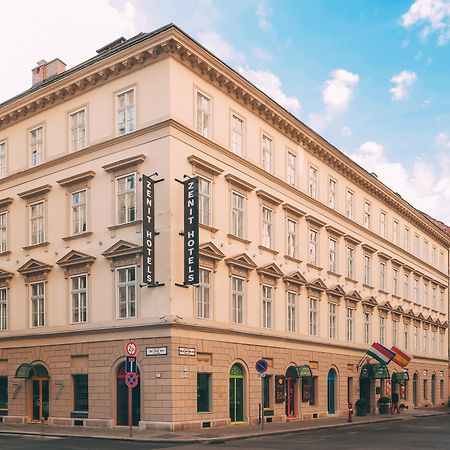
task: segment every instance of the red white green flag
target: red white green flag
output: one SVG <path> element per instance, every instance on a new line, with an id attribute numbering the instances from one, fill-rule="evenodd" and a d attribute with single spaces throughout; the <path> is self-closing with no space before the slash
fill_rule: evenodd
<path id="1" fill-rule="evenodd" d="M 398 365 L 403 368 L 406 367 L 412 358 L 412 355 L 408 354 L 406 351 L 402 350 L 395 346 L 391 346 L 391 351 L 395 353 L 395 355 L 392 360 L 392 361 Z"/>
<path id="2" fill-rule="evenodd" d="M 393 359 L 396 354 L 382 345 L 378 343 L 373 343 L 371 347 L 367 352 L 367 354 L 375 359 L 381 363 L 381 364 L 386 365 Z"/>

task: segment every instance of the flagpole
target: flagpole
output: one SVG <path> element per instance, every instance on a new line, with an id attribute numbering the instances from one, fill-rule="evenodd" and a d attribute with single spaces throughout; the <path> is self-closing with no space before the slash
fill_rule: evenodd
<path id="1" fill-rule="evenodd" d="M 357 366 L 357 370 L 359 370 L 359 368 L 362 364 L 367 358 L 368 357 L 367 353 L 365 354 L 364 355 L 358 363 Z"/>

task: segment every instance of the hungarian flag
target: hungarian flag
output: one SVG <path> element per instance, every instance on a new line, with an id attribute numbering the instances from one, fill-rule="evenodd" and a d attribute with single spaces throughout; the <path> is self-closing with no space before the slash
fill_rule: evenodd
<path id="1" fill-rule="evenodd" d="M 401 350 L 397 347 L 392 345 L 391 350 L 391 351 L 395 353 L 395 355 L 392 360 L 392 361 L 398 365 L 403 368 L 406 367 L 412 358 L 412 355 L 409 354 L 403 350 Z"/>
<path id="2" fill-rule="evenodd" d="M 378 343 L 373 343 L 371 347 L 367 352 L 367 354 L 375 359 L 381 363 L 381 364 L 386 365 L 395 357 L 396 353 L 388 349 L 382 345 Z"/>

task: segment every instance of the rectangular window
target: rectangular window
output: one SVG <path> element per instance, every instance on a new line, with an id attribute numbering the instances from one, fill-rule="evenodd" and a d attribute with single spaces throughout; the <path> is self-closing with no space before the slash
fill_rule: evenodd
<path id="1" fill-rule="evenodd" d="M 370 229 L 371 227 L 371 205 L 368 201 L 364 202 L 364 219 L 363 224 L 365 228 Z"/>
<path id="2" fill-rule="evenodd" d="M 409 324 L 405 323 L 404 324 L 404 349 L 407 350 L 409 349 Z"/>
<path id="3" fill-rule="evenodd" d="M 444 271 L 444 254 L 441 250 L 439 257 L 439 266 L 440 270 Z"/>
<path id="4" fill-rule="evenodd" d="M 208 226 L 212 226 L 212 182 L 208 179 L 199 176 L 199 223 Z"/>
<path id="5" fill-rule="evenodd" d="M 370 313 L 364 313 L 364 342 L 365 344 L 369 344 L 370 343 L 371 335 L 371 317 Z"/>
<path id="6" fill-rule="evenodd" d="M 201 413 L 210 411 L 211 387 L 211 374 L 207 373 L 197 373 L 197 412 Z"/>
<path id="7" fill-rule="evenodd" d="M 309 300 L 309 334 L 313 336 L 317 336 L 318 332 L 318 299 L 316 298 L 310 297 Z"/>
<path id="8" fill-rule="evenodd" d="M 318 184 L 317 175 L 317 169 L 312 166 L 309 166 L 309 195 L 313 198 L 317 198 L 318 194 L 318 187 L 317 182 Z"/>
<path id="9" fill-rule="evenodd" d="M 74 411 L 81 412 L 88 412 L 88 374 L 79 374 L 73 375 L 74 397 Z"/>
<path id="10" fill-rule="evenodd" d="M 7 159 L 6 150 L 6 142 L 0 142 L 0 178 L 5 178 L 7 173 L 6 168 L 7 168 L 6 163 L 6 157 Z"/>
<path id="11" fill-rule="evenodd" d="M 3 416 L 7 414 L 8 410 L 8 377 L 6 376 L 0 376 L 0 416 Z"/>
<path id="12" fill-rule="evenodd" d="M 349 219 L 353 219 L 354 217 L 354 194 L 352 191 L 348 190 L 346 192 L 346 215 Z"/>
<path id="13" fill-rule="evenodd" d="M 0 214 L 0 253 L 6 252 L 8 248 L 7 241 L 7 213 L 5 212 Z"/>
<path id="14" fill-rule="evenodd" d="M 423 332 L 423 352 L 426 353 L 427 353 L 428 349 L 428 329 L 424 329 Z"/>
<path id="15" fill-rule="evenodd" d="M 419 339 L 418 334 L 419 334 L 417 325 L 416 327 L 415 325 L 413 328 L 413 350 L 414 352 L 418 352 L 419 350 Z"/>
<path id="16" fill-rule="evenodd" d="M 423 399 L 426 400 L 428 399 L 428 380 L 424 379 L 426 380 L 423 380 Z"/>
<path id="17" fill-rule="evenodd" d="M 31 319 L 32 327 L 41 327 L 45 326 L 45 282 L 39 282 L 30 284 L 31 290 L 31 302 L 32 306 L 31 311 L 32 317 Z"/>
<path id="18" fill-rule="evenodd" d="M 134 88 L 127 91 L 117 95 L 117 129 L 118 135 L 123 135 L 130 132 L 135 131 L 135 93 Z"/>
<path id="19" fill-rule="evenodd" d="M 136 173 L 126 175 L 116 178 L 116 187 L 117 209 L 117 224 L 123 224 L 135 221 L 137 217 L 136 216 Z"/>
<path id="20" fill-rule="evenodd" d="M 262 168 L 266 171 L 270 173 L 272 173 L 272 140 L 267 136 L 263 134 L 262 136 L 261 147 L 261 158 Z"/>
<path id="21" fill-rule="evenodd" d="M 84 109 L 73 113 L 69 116 L 70 125 L 71 151 L 77 151 L 85 148 L 86 144 L 86 114 Z"/>
<path id="22" fill-rule="evenodd" d="M 420 253 L 420 248 L 419 250 L 420 244 L 420 237 L 416 234 L 415 233 L 414 240 L 414 255 L 418 257 L 419 257 Z"/>
<path id="23" fill-rule="evenodd" d="M 211 99 L 199 92 L 197 92 L 197 132 L 203 136 L 207 138 L 211 136 Z"/>
<path id="24" fill-rule="evenodd" d="M 414 293 L 413 297 L 414 301 L 416 304 L 420 304 L 420 300 L 419 285 L 419 280 L 416 278 L 414 278 Z"/>
<path id="25" fill-rule="evenodd" d="M 292 186 L 296 186 L 297 182 L 297 158 L 295 154 L 293 153 L 288 151 L 287 154 L 287 180 L 288 184 Z"/>
<path id="26" fill-rule="evenodd" d="M 271 286 L 263 285 L 262 288 L 262 326 L 265 328 L 272 328 L 272 301 L 273 289 Z"/>
<path id="27" fill-rule="evenodd" d="M 291 257 L 296 258 L 297 256 L 297 222 L 291 219 L 287 219 L 287 255 Z"/>
<path id="28" fill-rule="evenodd" d="M 386 264 L 382 262 L 380 264 L 380 290 L 386 291 Z"/>
<path id="29" fill-rule="evenodd" d="M 349 341 L 353 341 L 354 337 L 354 310 L 351 308 L 346 308 L 346 340 Z"/>
<path id="30" fill-rule="evenodd" d="M 347 277 L 351 279 L 354 279 L 354 255 L 355 251 L 353 247 L 347 246 Z"/>
<path id="31" fill-rule="evenodd" d="M 131 318 L 136 317 L 136 289 L 137 291 L 136 267 L 117 268 L 117 288 L 118 310 L 118 318 Z"/>
<path id="32" fill-rule="evenodd" d="M 267 375 L 263 378 L 263 383 L 264 399 L 263 408 L 266 409 L 270 408 L 272 402 L 271 401 L 271 395 L 272 391 L 271 386 L 271 381 L 272 377 L 273 376 L 265 374 Z"/>
<path id="33" fill-rule="evenodd" d="M 436 247 L 433 246 L 432 249 L 432 263 L 431 261 L 432 266 L 436 267 L 437 265 L 437 251 Z"/>
<path id="34" fill-rule="evenodd" d="M 240 324 L 244 324 L 244 317 L 245 287 L 245 281 L 241 278 L 236 277 L 232 277 L 232 319 L 234 323 Z"/>
<path id="35" fill-rule="evenodd" d="M 441 313 L 445 313 L 444 296 L 444 291 L 441 290 L 440 293 L 440 311 Z"/>
<path id="36" fill-rule="evenodd" d="M 409 299 L 409 294 L 410 296 L 409 289 L 409 276 L 408 274 L 404 274 L 404 297 L 405 299 Z"/>
<path id="37" fill-rule="evenodd" d="M 33 167 L 43 163 L 43 127 L 39 127 L 30 131 L 29 141 L 30 149 L 30 166 Z"/>
<path id="38" fill-rule="evenodd" d="M 437 292 L 436 287 L 433 286 L 432 289 L 432 306 L 435 310 L 437 307 L 437 298 L 436 296 Z M 424 300 L 424 305 L 425 303 L 425 298 Z M 427 289 L 428 291 L 428 288 Z"/>
<path id="39" fill-rule="evenodd" d="M 395 220 L 393 222 L 393 240 L 394 244 L 398 245 L 399 243 L 399 222 Z"/>
<path id="40" fill-rule="evenodd" d="M 196 312 L 197 318 L 206 319 L 211 319 L 211 271 L 207 269 L 201 268 L 199 270 L 199 284 L 196 288 Z"/>
<path id="41" fill-rule="evenodd" d="M 72 235 L 75 235 L 83 233 L 87 231 L 87 189 L 82 190 L 71 193 L 71 215 L 72 231 Z"/>
<path id="42" fill-rule="evenodd" d="M 35 245 L 40 244 L 45 242 L 45 205 L 44 201 L 40 201 L 29 205 L 30 217 L 30 245 Z"/>
<path id="43" fill-rule="evenodd" d="M 237 155 L 242 157 L 245 153 L 244 144 L 245 122 L 234 114 L 232 116 L 231 146 L 231 150 Z"/>
<path id="44" fill-rule="evenodd" d="M 287 295 L 287 315 L 288 331 L 291 332 L 296 332 L 297 330 L 297 296 L 296 294 L 292 292 L 288 292 Z"/>
<path id="45" fill-rule="evenodd" d="M 433 329 L 431 333 L 431 351 L 433 355 L 436 355 L 436 333 Z"/>
<path id="46" fill-rule="evenodd" d="M 393 282 L 392 293 L 397 296 L 399 295 L 398 284 L 398 270 L 397 268 L 393 268 Z"/>
<path id="47" fill-rule="evenodd" d="M 329 271 L 336 273 L 338 269 L 337 264 L 338 256 L 337 258 L 337 253 L 338 247 L 337 249 L 338 244 L 336 240 L 332 238 L 329 238 Z"/>
<path id="48" fill-rule="evenodd" d="M 395 319 L 393 322 L 392 320 L 392 345 L 393 345 L 397 346 L 398 342 L 398 323 Z"/>
<path id="49" fill-rule="evenodd" d="M 410 230 L 406 227 L 405 226 L 404 233 L 404 249 L 407 251 L 409 251 L 410 247 Z"/>
<path id="50" fill-rule="evenodd" d="M 337 310 L 338 306 L 334 303 L 329 303 L 329 338 L 332 339 L 337 339 Z"/>
<path id="51" fill-rule="evenodd" d="M 337 182 L 333 179 L 330 178 L 329 181 L 329 193 L 328 191 L 329 196 L 328 203 L 329 203 L 329 207 L 334 210 L 336 209 L 337 201 Z"/>
<path id="52" fill-rule="evenodd" d="M 379 320 L 379 332 L 380 344 L 383 345 L 385 344 L 386 338 L 386 331 L 385 324 L 386 320 L 384 317 L 380 317 Z"/>
<path id="53" fill-rule="evenodd" d="M 386 238 L 387 236 L 387 216 L 385 212 L 381 212 L 380 215 L 380 233 L 381 237 Z"/>
<path id="54" fill-rule="evenodd" d="M 261 242 L 262 246 L 266 247 L 271 249 L 273 244 L 273 211 L 265 206 L 262 206 L 262 221 Z"/>
<path id="55" fill-rule="evenodd" d="M 425 262 L 428 262 L 429 258 L 428 251 L 429 246 L 428 241 L 425 240 L 424 243 L 423 252 L 424 250 L 424 257 L 423 257 Z"/>
<path id="56" fill-rule="evenodd" d="M 444 334 L 442 333 L 440 333 L 439 338 L 440 356 L 444 355 L 445 351 L 444 338 Z"/>
<path id="57" fill-rule="evenodd" d="M 371 258 L 369 255 L 365 254 L 364 257 L 364 284 L 370 286 L 371 284 Z"/>
<path id="58" fill-rule="evenodd" d="M 8 328 L 8 315 L 7 294 L 7 288 L 1 288 L 0 291 L 0 331 L 6 331 Z"/>
<path id="59" fill-rule="evenodd" d="M 318 232 L 310 227 L 309 232 L 309 263 L 318 266 Z"/>
<path id="60" fill-rule="evenodd" d="M 71 288 L 72 310 L 72 323 L 81 323 L 87 321 L 87 308 L 88 296 L 87 279 L 87 275 L 85 274 L 71 277 Z"/>
<path id="61" fill-rule="evenodd" d="M 426 282 L 424 282 L 423 289 L 423 305 L 428 306 L 429 302 L 429 284 Z M 436 307 L 435 303 L 434 305 L 434 309 Z M 436 298 L 432 299 L 435 300 L 435 299 Z"/>
<path id="62" fill-rule="evenodd" d="M 245 238 L 245 197 L 238 193 L 232 191 L 232 231 L 231 229 L 233 235 L 241 238 Z"/>

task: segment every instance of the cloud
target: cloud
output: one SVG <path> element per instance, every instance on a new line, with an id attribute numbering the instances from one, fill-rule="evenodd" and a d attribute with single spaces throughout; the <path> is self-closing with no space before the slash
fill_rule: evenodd
<path id="1" fill-rule="evenodd" d="M 271 53 L 265 49 L 260 47 L 257 47 L 253 49 L 253 55 L 255 59 L 264 63 L 270 63 L 273 61 L 273 57 Z"/>
<path id="2" fill-rule="evenodd" d="M 254 70 L 250 68 L 244 68 L 240 67 L 239 71 L 243 76 L 247 78 L 260 89 L 282 106 L 293 113 L 297 115 L 300 113 L 301 107 L 299 100 L 295 97 L 286 95 L 282 89 L 282 83 L 278 76 L 271 72 L 266 70 Z"/>
<path id="3" fill-rule="evenodd" d="M 265 1 L 261 1 L 258 5 L 256 11 L 256 15 L 258 19 L 258 24 L 259 28 L 263 31 L 269 31 L 272 27 L 272 25 L 269 19 L 269 15 L 273 12 L 272 11 L 267 5 Z"/>
<path id="4" fill-rule="evenodd" d="M 417 24 L 421 25 L 423 27 L 420 32 L 420 39 L 426 39 L 431 33 L 437 33 L 438 39 L 438 45 L 446 45 L 450 40 L 450 0 L 415 0 L 407 12 L 401 16 L 401 25 L 405 28 L 410 28 Z"/>
<path id="5" fill-rule="evenodd" d="M 341 134 L 345 137 L 349 137 L 350 136 L 352 132 L 350 127 L 348 126 L 343 126 L 341 130 Z"/>
<path id="6" fill-rule="evenodd" d="M 213 53 L 226 62 L 231 63 L 237 65 L 243 64 L 246 58 L 244 53 L 235 50 L 231 44 L 227 41 L 219 34 L 216 31 L 210 30 L 209 31 L 199 32 L 197 36 L 200 43 Z"/>
<path id="7" fill-rule="evenodd" d="M 389 89 L 392 96 L 391 98 L 396 101 L 405 99 L 409 96 L 412 86 L 417 79 L 417 74 L 414 72 L 410 72 L 405 70 L 397 75 L 393 76 L 390 80 L 395 86 Z"/>
<path id="8" fill-rule="evenodd" d="M 435 139 L 435 143 L 437 147 L 440 147 L 450 149 L 450 137 L 445 133 L 439 133 L 436 137 Z"/>

